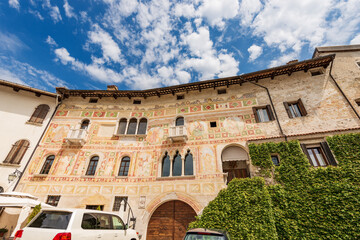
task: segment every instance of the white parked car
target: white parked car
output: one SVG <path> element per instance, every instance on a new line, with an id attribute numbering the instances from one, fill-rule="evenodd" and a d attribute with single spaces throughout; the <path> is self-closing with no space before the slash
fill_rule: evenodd
<path id="1" fill-rule="evenodd" d="M 24 228 L 16 232 L 14 240 L 96 240 L 139 240 L 137 233 L 134 229 L 127 229 L 127 228 L 120 217 L 114 213 L 85 209 L 58 209 L 44 209 Z"/>

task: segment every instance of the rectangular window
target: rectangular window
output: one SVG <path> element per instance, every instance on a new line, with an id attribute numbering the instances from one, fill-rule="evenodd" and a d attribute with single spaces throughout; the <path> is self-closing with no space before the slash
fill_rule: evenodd
<path id="1" fill-rule="evenodd" d="M 307 115 L 307 112 L 300 98 L 296 101 L 292 102 L 284 102 L 284 105 L 289 117 L 289 118 L 293 118 L 305 116 Z"/>
<path id="2" fill-rule="evenodd" d="M 133 104 L 141 104 L 141 100 L 135 100 L 134 99 Z"/>
<path id="3" fill-rule="evenodd" d="M 312 70 L 310 71 L 311 75 L 311 76 L 315 76 L 323 74 L 324 73 L 320 70 Z"/>
<path id="4" fill-rule="evenodd" d="M 266 122 L 270 121 L 275 120 L 275 118 L 274 116 L 270 105 L 266 105 L 266 106 L 257 107 L 253 107 L 253 111 L 255 118 L 256 122 Z"/>
<path id="5" fill-rule="evenodd" d="M 271 157 L 272 161 L 275 166 L 279 166 L 280 164 L 280 163 L 278 155 L 271 155 Z"/>
<path id="6" fill-rule="evenodd" d="M 124 211 L 126 211 L 127 204 L 128 198 L 129 197 L 123 196 L 115 196 L 114 204 L 113 206 L 113 210 L 111 211 L 118 211 L 120 210 L 121 202 L 124 201 Z"/>
<path id="7" fill-rule="evenodd" d="M 219 89 L 217 90 L 218 94 L 226 94 L 227 92 L 227 90 L 225 89 Z"/>
<path id="8" fill-rule="evenodd" d="M 181 100 L 184 99 L 184 95 L 177 95 L 177 100 Z"/>
<path id="9" fill-rule="evenodd" d="M 41 228 L 63 230 L 67 229 L 67 227 L 71 218 L 72 214 L 71 212 L 53 211 L 48 210 L 50 211 L 44 211 L 38 215 L 37 215 L 36 219 L 27 227 L 36 228 Z"/>
<path id="10" fill-rule="evenodd" d="M 90 98 L 89 103 L 97 103 L 98 101 L 98 99 L 96 98 Z"/>
<path id="11" fill-rule="evenodd" d="M 217 122 L 215 121 L 211 122 L 210 123 L 210 127 L 212 128 L 216 128 L 217 126 Z"/>
<path id="12" fill-rule="evenodd" d="M 104 207 L 104 205 L 86 205 L 86 209 L 97 210 L 103 211 Z"/>
<path id="13" fill-rule="evenodd" d="M 92 176 L 95 175 L 96 168 L 97 166 L 98 160 L 94 159 L 91 159 L 89 164 L 88 169 L 86 173 L 86 175 Z"/>
<path id="14" fill-rule="evenodd" d="M 48 204 L 56 207 L 58 204 L 61 196 L 53 196 L 49 195 L 46 202 Z"/>
<path id="15" fill-rule="evenodd" d="M 328 142 L 322 142 L 318 144 L 309 144 L 311 145 L 301 144 L 301 146 L 303 151 L 308 158 L 310 162 L 311 165 L 315 167 L 324 167 L 330 165 L 337 166 L 337 163 L 327 143 Z"/>

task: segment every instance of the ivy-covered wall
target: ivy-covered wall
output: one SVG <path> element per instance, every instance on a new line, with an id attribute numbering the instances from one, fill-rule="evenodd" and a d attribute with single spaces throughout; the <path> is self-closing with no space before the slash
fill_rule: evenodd
<path id="1" fill-rule="evenodd" d="M 337 167 L 329 166 L 325 168 L 312 168 L 307 158 L 303 153 L 298 141 L 275 143 L 250 144 L 249 147 L 252 164 L 260 168 L 260 173 L 265 177 L 273 176 L 277 184 L 273 185 L 266 185 L 263 179 L 257 177 L 250 179 L 235 179 L 205 208 L 202 214 L 190 227 L 218 228 L 227 230 L 234 239 L 360 239 L 360 134 L 349 134 L 329 137 L 326 139 L 339 164 Z M 276 153 L 280 158 L 280 166 L 274 166 L 270 155 Z"/>

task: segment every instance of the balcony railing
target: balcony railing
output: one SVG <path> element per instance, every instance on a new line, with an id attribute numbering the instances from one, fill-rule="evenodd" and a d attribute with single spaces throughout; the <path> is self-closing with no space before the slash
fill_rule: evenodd
<path id="1" fill-rule="evenodd" d="M 176 141 L 183 141 L 187 140 L 187 137 L 186 126 L 173 126 L 175 127 L 170 127 L 169 132 L 169 137 L 173 142 Z"/>
<path id="2" fill-rule="evenodd" d="M 81 145 L 85 144 L 86 141 L 85 140 L 87 136 L 87 130 L 85 129 L 71 129 L 68 134 L 68 135 L 65 139 L 66 142 L 72 144 L 70 143 L 77 144 L 81 144 Z"/>

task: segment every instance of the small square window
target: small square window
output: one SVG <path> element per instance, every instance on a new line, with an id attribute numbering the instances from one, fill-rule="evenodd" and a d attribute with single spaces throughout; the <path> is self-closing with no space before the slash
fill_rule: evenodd
<path id="1" fill-rule="evenodd" d="M 184 99 L 184 95 L 177 95 L 177 100 L 181 100 Z"/>
<path id="2" fill-rule="evenodd" d="M 98 99 L 96 98 L 90 98 L 89 103 L 97 103 L 98 101 Z"/>
<path id="3" fill-rule="evenodd" d="M 355 100 L 356 103 L 359 107 L 360 105 L 360 98 L 359 98 Z"/>
<path id="4" fill-rule="evenodd" d="M 135 100 L 134 99 L 133 104 L 141 104 L 141 100 Z"/>
<path id="5" fill-rule="evenodd" d="M 227 90 L 225 89 L 219 89 L 217 90 L 218 94 L 226 94 L 227 92 Z"/>
<path id="6" fill-rule="evenodd" d="M 324 73 L 320 70 L 312 70 L 314 71 L 310 71 L 311 75 L 311 76 L 315 76 L 323 74 Z"/>
<path id="7" fill-rule="evenodd" d="M 48 204 L 56 207 L 57 206 L 60 199 L 60 196 L 53 196 L 49 195 L 46 202 Z"/>
<path id="8" fill-rule="evenodd" d="M 275 166 L 279 166 L 280 164 L 280 163 L 278 155 L 271 155 L 271 157 L 272 161 Z"/>
<path id="9" fill-rule="evenodd" d="M 253 110 L 256 122 L 266 122 L 270 121 L 275 120 L 275 118 L 274 116 L 271 108 L 270 105 L 266 105 L 266 106 L 257 107 L 253 107 Z"/>
<path id="10" fill-rule="evenodd" d="M 217 126 L 217 122 L 215 121 L 211 122 L 210 123 L 210 127 L 212 128 L 216 128 Z"/>
<path id="11" fill-rule="evenodd" d="M 284 102 L 284 105 L 289 117 L 289 118 L 293 118 L 305 116 L 307 115 L 307 112 L 300 98 L 296 101 L 292 102 Z"/>
<path id="12" fill-rule="evenodd" d="M 318 144 L 309 144 L 311 145 L 304 144 L 300 144 L 303 151 L 309 160 L 312 166 L 317 167 L 324 167 L 330 165 L 337 166 L 337 163 L 334 157 L 330 148 L 327 143 L 328 142 L 321 142 Z"/>

